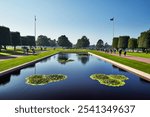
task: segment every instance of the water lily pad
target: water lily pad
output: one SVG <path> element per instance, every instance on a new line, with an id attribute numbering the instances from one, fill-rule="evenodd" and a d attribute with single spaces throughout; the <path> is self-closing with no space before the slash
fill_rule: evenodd
<path id="1" fill-rule="evenodd" d="M 63 80 L 64 80 L 68 77 L 62 74 L 51 74 L 49 75 L 33 75 L 26 78 L 26 83 L 32 85 L 45 85 L 49 83 L 56 82 Z"/>
<path id="2" fill-rule="evenodd" d="M 125 80 L 129 80 L 128 79 L 126 76 L 122 75 L 112 75 L 98 74 L 94 74 L 90 76 L 91 79 L 96 80 L 101 84 L 108 86 L 117 87 L 124 86 L 125 84 Z"/>

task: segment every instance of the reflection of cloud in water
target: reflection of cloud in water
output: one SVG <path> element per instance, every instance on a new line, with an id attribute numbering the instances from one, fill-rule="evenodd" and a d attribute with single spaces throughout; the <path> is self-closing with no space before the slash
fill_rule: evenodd
<path id="1" fill-rule="evenodd" d="M 85 53 L 79 53 L 78 55 L 77 53 L 78 60 L 81 61 L 82 64 L 86 64 L 89 60 L 89 54 Z"/>
<path id="2" fill-rule="evenodd" d="M 128 72 L 122 69 L 117 67 L 118 66 L 113 65 L 111 66 L 115 69 L 117 69 L 122 72 Z"/>

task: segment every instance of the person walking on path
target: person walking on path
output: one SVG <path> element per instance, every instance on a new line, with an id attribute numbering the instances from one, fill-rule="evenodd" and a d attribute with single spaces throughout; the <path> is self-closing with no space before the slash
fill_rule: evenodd
<path id="1" fill-rule="evenodd" d="M 126 56 L 126 52 L 127 53 L 125 49 L 124 51 L 124 56 Z"/>
<path id="2" fill-rule="evenodd" d="M 120 57 L 122 53 L 122 49 L 120 49 L 119 51 L 119 55 Z"/>

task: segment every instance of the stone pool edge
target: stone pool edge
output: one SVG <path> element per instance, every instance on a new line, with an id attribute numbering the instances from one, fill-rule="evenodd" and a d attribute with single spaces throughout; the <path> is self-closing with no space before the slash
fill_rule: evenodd
<path id="1" fill-rule="evenodd" d="M 0 77 L 4 76 L 11 73 L 16 71 L 19 70 L 24 69 L 22 68 L 28 67 L 28 66 L 36 63 L 42 60 L 55 55 L 59 53 L 58 51 L 57 53 L 43 57 L 29 62 L 16 66 L 6 70 L 0 72 Z"/>
<path id="2" fill-rule="evenodd" d="M 132 73 L 135 74 L 140 77 L 144 79 L 145 80 L 149 81 L 150 83 L 150 74 L 146 73 L 136 69 L 122 64 L 111 60 L 100 56 L 92 53 L 90 52 L 88 52 L 89 54 L 99 58 L 114 65 L 120 68 Z"/>

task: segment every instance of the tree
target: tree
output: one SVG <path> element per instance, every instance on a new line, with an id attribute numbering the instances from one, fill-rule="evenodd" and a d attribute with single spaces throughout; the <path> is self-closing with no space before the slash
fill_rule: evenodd
<path id="1" fill-rule="evenodd" d="M 11 45 L 10 31 L 9 28 L 1 26 L 0 27 L 0 52 L 2 48 L 3 45 L 5 48 L 5 50 L 7 45 Z"/>
<path id="2" fill-rule="evenodd" d="M 118 44 L 119 38 L 117 37 L 115 37 L 113 38 L 112 47 L 118 50 Z"/>
<path id="3" fill-rule="evenodd" d="M 118 44 L 118 48 L 126 49 L 128 46 L 128 41 L 130 37 L 128 36 L 120 36 L 119 39 Z"/>
<path id="4" fill-rule="evenodd" d="M 26 36 L 21 36 L 21 45 L 26 46 L 28 46 L 28 40 Z"/>
<path id="5" fill-rule="evenodd" d="M 72 47 L 72 43 L 67 39 L 69 38 L 64 35 L 63 35 L 59 37 L 58 40 L 58 45 L 64 47 Z"/>
<path id="6" fill-rule="evenodd" d="M 21 45 L 20 34 L 19 32 L 11 32 L 11 33 L 12 46 L 14 46 L 14 52 L 16 50 L 16 46 L 17 46 Z"/>
<path id="7" fill-rule="evenodd" d="M 56 46 L 56 40 L 54 39 L 55 40 L 51 40 L 49 37 L 48 42 L 49 40 L 49 45 L 52 47 Z"/>
<path id="8" fill-rule="evenodd" d="M 134 52 L 134 49 L 138 47 L 137 43 L 137 39 L 133 38 L 131 38 L 130 40 L 129 38 L 128 44 L 128 48 L 133 50 Z"/>
<path id="9" fill-rule="evenodd" d="M 36 46 L 35 40 L 35 36 L 27 36 L 28 47 L 29 45 L 31 49 L 33 47 L 31 46 Z"/>
<path id="10" fill-rule="evenodd" d="M 90 43 L 88 38 L 85 36 L 84 36 L 80 39 L 78 39 L 76 46 L 78 48 L 84 48 L 89 47 Z"/>
<path id="11" fill-rule="evenodd" d="M 99 39 L 96 45 L 96 49 L 100 49 L 104 47 L 104 43 L 103 40 Z"/>
<path id="12" fill-rule="evenodd" d="M 144 32 L 143 31 L 138 39 L 138 47 L 143 49 L 143 51 L 146 49 L 150 48 L 150 30 Z"/>
<path id="13" fill-rule="evenodd" d="M 49 42 L 49 38 L 48 40 L 47 36 L 41 35 L 39 37 L 38 35 L 37 42 L 37 46 L 50 46 Z"/>

